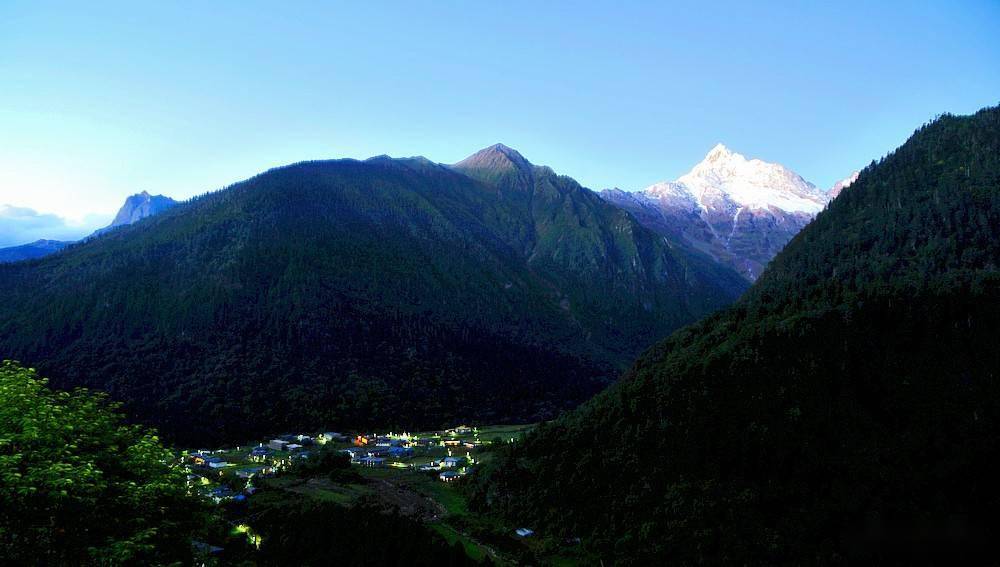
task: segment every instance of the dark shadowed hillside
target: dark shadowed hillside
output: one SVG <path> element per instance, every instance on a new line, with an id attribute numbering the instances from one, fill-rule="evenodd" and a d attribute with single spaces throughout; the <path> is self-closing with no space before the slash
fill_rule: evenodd
<path id="1" fill-rule="evenodd" d="M 6 263 L 39 258 L 61 250 L 73 243 L 71 242 L 44 239 L 22 245 L 0 248 L 0 263 Z"/>
<path id="2" fill-rule="evenodd" d="M 871 166 L 776 258 L 753 288 L 734 307 L 678 332 L 643 355 L 620 382 L 577 411 L 546 426 L 502 454 L 471 489 L 477 506 L 556 537 L 582 537 L 585 544 L 620 563 L 711 564 L 924 563 L 979 559 L 997 537 L 995 512 L 1000 502 L 993 470 L 1000 444 L 1000 353 L 996 341 L 1000 308 L 1000 108 L 991 108 L 967 117 L 944 116 L 917 131 L 903 147 Z"/>
<path id="3" fill-rule="evenodd" d="M 643 229 L 632 218 L 572 181 L 517 157 L 516 174 L 508 176 L 509 149 L 490 148 L 451 169 L 422 159 L 308 162 L 277 169 L 35 262 L 0 267 L 0 353 L 43 369 L 57 386 L 84 385 L 107 390 L 140 418 L 183 440 L 200 444 L 300 426 L 400 427 L 437 426 L 455 420 L 537 420 L 583 401 L 608 383 L 627 360 L 670 331 L 731 302 L 744 288 L 738 276 Z"/>

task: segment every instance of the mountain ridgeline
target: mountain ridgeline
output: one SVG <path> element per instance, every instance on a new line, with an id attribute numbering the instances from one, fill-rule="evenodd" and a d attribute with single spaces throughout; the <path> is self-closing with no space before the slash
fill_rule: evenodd
<path id="1" fill-rule="evenodd" d="M 869 167 L 777 256 L 757 283 L 733 307 L 679 331 L 643 355 L 622 380 L 585 405 L 507 449 L 476 477 L 472 491 L 474 506 L 556 537 L 579 537 L 596 552 L 625 564 L 805 564 L 858 563 L 905 564 L 980 559 L 998 535 L 995 514 L 1000 502 L 994 471 L 1000 448 L 1000 352 L 995 339 L 1000 320 L 1000 132 L 1000 107 L 963 117 L 945 115 L 918 130 L 901 148 Z"/>
<path id="2" fill-rule="evenodd" d="M 176 440 L 196 445 L 238 439 L 299 426 L 428 427 L 468 419 L 486 422 L 543 420 L 594 395 L 642 350 L 671 331 L 731 303 L 746 287 L 738 274 L 683 246 L 643 228 L 629 215 L 568 178 L 532 164 L 510 148 L 495 145 L 451 167 L 416 158 L 306 162 L 272 170 L 228 188 L 173 207 L 135 225 L 125 226 L 36 262 L 0 266 L 0 353 L 41 369 L 57 387 L 81 385 L 107 390 L 139 419 L 155 425 Z"/>
<path id="3" fill-rule="evenodd" d="M 39 258 L 59 251 L 73 243 L 71 242 L 46 239 L 41 239 L 30 243 L 16 246 L 0 248 L 0 263 L 6 263 Z"/>

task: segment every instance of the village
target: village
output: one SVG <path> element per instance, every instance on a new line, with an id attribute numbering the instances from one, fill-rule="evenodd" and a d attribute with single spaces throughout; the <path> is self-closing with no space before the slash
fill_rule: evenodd
<path id="1" fill-rule="evenodd" d="M 484 460 L 491 457 L 488 447 L 494 444 L 513 442 L 530 429 L 531 425 L 477 427 L 461 425 L 449 429 L 417 433 L 403 432 L 358 432 L 344 433 L 332 431 L 286 434 L 259 440 L 255 443 L 228 448 L 185 450 L 178 456 L 187 473 L 188 486 L 191 491 L 218 505 L 244 502 L 253 497 L 263 486 L 349 506 L 363 497 L 373 497 L 427 523 L 449 540 L 461 540 L 474 548 L 475 544 L 448 524 L 448 519 L 463 516 L 466 512 L 464 498 L 455 487 Z M 321 475 L 298 475 L 297 471 L 308 470 L 308 465 L 332 454 L 340 455 L 349 464 L 355 480 L 335 482 Z M 261 541 L 249 525 L 234 525 L 234 531 L 244 534 L 250 543 L 259 546 Z M 516 534 L 519 538 L 531 537 L 532 531 L 522 527 Z"/>
<path id="2" fill-rule="evenodd" d="M 390 468 L 435 473 L 438 480 L 445 483 L 457 481 L 470 472 L 477 462 L 476 453 L 485 446 L 478 429 L 464 425 L 445 430 L 419 434 L 389 432 L 384 434 L 366 433 L 349 436 L 336 432 L 324 432 L 317 434 L 286 434 L 253 445 L 211 450 L 182 451 L 181 459 L 188 471 L 188 482 L 193 487 L 203 487 L 202 493 L 218 502 L 226 499 L 252 495 L 254 491 L 253 479 L 270 477 L 290 468 L 296 461 L 309 458 L 320 449 L 336 450 L 349 456 L 351 464 L 367 468 Z M 232 489 L 232 482 L 221 482 L 233 478 L 246 481 L 241 492 Z M 514 441 L 513 437 L 503 441 Z"/>

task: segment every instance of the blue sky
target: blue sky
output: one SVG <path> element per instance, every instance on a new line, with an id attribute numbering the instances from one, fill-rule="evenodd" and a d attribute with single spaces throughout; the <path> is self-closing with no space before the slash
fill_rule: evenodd
<path id="1" fill-rule="evenodd" d="M 501 2 L 213 3 L 59 2 L 0 0 L 0 203 L 72 220 L 80 233 L 109 219 L 126 195 L 143 190 L 184 198 L 223 186 L 279 164 L 316 158 L 423 155 L 438 162 L 454 162 L 486 145 L 500 141 L 592 188 L 638 188 L 683 174 L 719 141 L 748 156 L 783 163 L 823 188 L 895 147 L 922 123 L 943 112 L 968 113 L 1000 101 L 1000 2 L 813 2 L 611 3 Z M 5 233 L 0 208 L 0 241 Z"/>

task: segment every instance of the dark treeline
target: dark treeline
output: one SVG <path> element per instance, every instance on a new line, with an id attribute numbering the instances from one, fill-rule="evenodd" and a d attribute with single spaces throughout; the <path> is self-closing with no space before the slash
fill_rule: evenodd
<path id="1" fill-rule="evenodd" d="M 642 356 L 621 382 L 568 416 L 543 427 L 501 454 L 472 485 L 473 506 L 559 537 L 581 537 L 588 546 L 625 564 L 807 564 L 854 563 L 913 564 L 980 561 L 994 550 L 1000 494 L 993 473 L 1000 444 L 1000 351 L 996 345 L 1000 308 L 1000 108 L 990 108 L 968 117 L 944 116 L 917 131 L 905 145 L 868 169 L 781 253 L 737 306 L 678 332 Z"/>
<path id="2" fill-rule="evenodd" d="M 449 545 L 443 538 L 418 521 L 399 515 L 396 511 L 383 509 L 374 503 L 364 502 L 347 507 L 334 503 L 312 500 L 289 493 L 283 493 L 273 498 L 263 494 L 252 499 L 245 517 L 262 539 L 260 548 L 230 546 L 223 554 L 223 563 L 237 564 L 246 559 L 260 565 L 293 565 L 312 566 L 335 565 L 402 565 L 457 567 L 493 564 L 474 561 L 469 557 L 461 543 Z"/>

